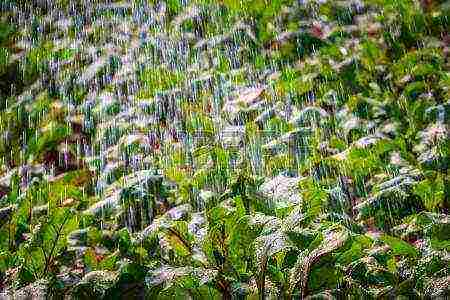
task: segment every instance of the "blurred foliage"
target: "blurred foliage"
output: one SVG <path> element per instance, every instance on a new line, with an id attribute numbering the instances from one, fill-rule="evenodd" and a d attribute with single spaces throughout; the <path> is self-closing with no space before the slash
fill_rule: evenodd
<path id="1" fill-rule="evenodd" d="M 346 1 L 234 0 L 159 1 L 145 0 L 134 3 L 139 7 L 148 5 L 156 13 L 146 33 L 127 28 L 117 28 L 127 39 L 146 41 L 145 57 L 152 63 L 142 63 L 120 83 L 121 61 L 116 57 L 128 54 L 125 44 L 118 46 L 88 82 L 78 82 L 79 73 L 107 55 L 103 48 L 90 55 L 57 44 L 53 36 L 59 33 L 40 25 L 42 7 L 23 30 L 0 20 L 0 289 L 19 290 L 42 285 L 50 297 L 85 299 L 318 299 L 327 298 L 388 299 L 443 299 L 449 296 L 449 231 L 448 212 L 450 205 L 449 142 L 449 1 L 383 0 Z M 86 36 L 86 43 L 103 46 L 110 38 L 102 26 L 92 25 Z M 121 15 L 129 20 L 140 17 L 121 11 L 121 2 L 115 8 L 94 12 L 105 20 Z M 29 50 L 18 47 L 20 35 L 29 36 Z M 73 23 L 67 31 L 70 39 L 80 35 Z M 58 74 L 52 74 L 54 61 L 64 61 Z M 57 1 L 63 10 L 70 10 L 71 1 Z M 25 93 L 36 85 L 45 91 Z M 179 42 L 184 46 L 180 51 L 171 48 Z M 133 89 L 137 97 L 124 97 Z M 185 59 L 189 69 L 178 63 Z"/>

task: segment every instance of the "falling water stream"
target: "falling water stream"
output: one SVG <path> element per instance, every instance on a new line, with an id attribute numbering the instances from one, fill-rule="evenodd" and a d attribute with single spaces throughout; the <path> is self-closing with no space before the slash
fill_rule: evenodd
<path id="1" fill-rule="evenodd" d="M 366 61 L 360 58 L 362 50 L 375 53 L 369 58 L 381 64 L 369 72 L 384 74 L 383 59 L 355 33 L 362 26 L 369 26 L 368 38 L 379 24 L 362 1 L 336 1 L 344 8 L 344 21 L 330 22 L 321 7 L 328 1 L 296 1 L 274 13 L 273 21 L 258 27 L 254 18 L 235 18 L 228 10 L 237 1 L 225 1 L 229 7 L 215 3 L 200 6 L 196 1 L 166 1 L 52 0 L 22 1 L 2 0 L 0 25 L 7 22 L 15 31 L 9 42 L 1 44 L 7 50 L 5 69 L 1 78 L 2 116 L 17 116 L 2 129 L 0 198 L 13 194 L 15 173 L 20 177 L 19 200 L 47 186 L 46 195 L 51 198 L 53 188 L 59 199 L 55 203 L 40 196 L 30 200 L 30 224 L 43 210 L 49 215 L 54 207 L 71 208 L 77 215 L 77 222 L 91 219 L 104 235 L 126 228 L 143 248 L 145 237 L 166 222 L 180 220 L 193 211 L 189 230 L 198 240 L 206 237 L 204 211 L 217 196 L 230 192 L 230 184 L 240 171 L 248 171 L 258 184 L 257 195 L 267 200 L 269 209 L 283 215 L 286 208 L 302 205 L 302 193 L 311 178 L 316 192 L 320 184 L 332 177 L 337 180 L 325 192 L 329 197 L 330 220 L 351 228 L 354 221 L 390 197 L 409 199 L 408 194 L 423 177 L 396 151 L 389 152 L 390 164 L 384 168 L 384 175 L 372 180 L 363 170 L 377 163 L 370 155 L 359 165 L 350 163 L 345 170 L 334 167 L 360 154 L 378 151 L 378 145 L 394 139 L 401 126 L 385 117 L 389 110 L 378 82 L 366 82 L 371 94 L 360 91 L 349 97 L 349 87 L 334 83 L 334 75 L 344 70 L 348 86 L 360 84 L 365 78 L 350 78 L 354 69 L 363 68 Z M 434 144 L 448 138 L 448 100 L 422 110 L 424 117 L 431 122 L 417 130 L 415 152 L 419 163 L 434 165 L 440 153 Z M 88 249 L 87 241 L 93 237 L 88 229 L 80 227 L 68 234 L 68 248 L 79 260 Z M 395 214 L 404 205 L 387 201 L 386 223 L 395 222 Z M 14 203 L 0 210 L 1 218 L 16 208 Z M 424 92 L 418 96 L 421 101 L 431 101 L 433 94 Z M 308 14 L 297 19 L 302 6 L 308 7 Z M 350 175 L 355 169 L 362 179 L 352 180 Z M 411 78 L 404 76 L 398 85 L 410 82 Z M 288 22 L 288 29 L 275 27 Z M 201 249 L 195 247 L 194 252 L 202 257 Z M 316 90 L 312 88 L 316 81 L 322 82 Z M 104 252 L 97 247 L 97 256 Z M 342 105 L 346 98 L 350 104 Z"/>

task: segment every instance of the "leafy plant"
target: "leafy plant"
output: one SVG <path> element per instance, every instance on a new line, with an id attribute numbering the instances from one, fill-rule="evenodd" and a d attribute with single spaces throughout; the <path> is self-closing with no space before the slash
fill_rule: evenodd
<path id="1" fill-rule="evenodd" d="M 57 261 L 63 253 L 67 245 L 67 237 L 69 233 L 77 228 L 77 221 L 70 209 L 60 208 L 55 208 L 54 211 L 40 222 L 34 226 L 30 240 L 23 244 L 20 248 L 18 252 L 23 261 L 21 272 L 22 274 L 22 280 L 31 281 L 48 276 L 49 274 L 57 272 Z M 31 279 L 26 277 L 31 275 Z"/>

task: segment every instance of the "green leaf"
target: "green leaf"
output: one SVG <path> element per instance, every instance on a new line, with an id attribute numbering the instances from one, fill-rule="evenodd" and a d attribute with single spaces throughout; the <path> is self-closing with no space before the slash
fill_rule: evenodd
<path id="1" fill-rule="evenodd" d="M 368 237 L 364 235 L 358 235 L 352 239 L 352 243 L 351 244 L 350 249 L 347 250 L 341 253 L 337 258 L 336 263 L 341 264 L 339 265 L 345 266 L 361 258 L 365 255 L 365 249 L 369 249 L 372 245 L 373 244 L 372 240 Z"/>
<path id="2" fill-rule="evenodd" d="M 311 267 L 323 256 L 339 248 L 344 244 L 348 237 L 348 232 L 344 229 L 332 229 L 324 232 L 322 241 L 316 248 L 311 251 L 305 250 L 301 252 L 295 265 L 291 270 L 290 274 L 289 289 L 289 294 L 292 295 L 297 286 L 302 294 L 307 287 L 307 284 Z"/>
<path id="3" fill-rule="evenodd" d="M 91 270 L 96 270 L 97 268 L 98 262 L 97 264 L 96 254 L 94 250 L 94 249 L 91 248 L 87 250 L 86 251 L 83 256 L 83 261 L 86 266 Z"/>
<path id="4" fill-rule="evenodd" d="M 416 258 L 419 256 L 419 251 L 411 245 L 408 243 L 400 239 L 387 235 L 383 235 L 380 239 L 384 242 L 389 245 L 392 250 L 394 255 L 407 256 L 411 257 Z"/>

